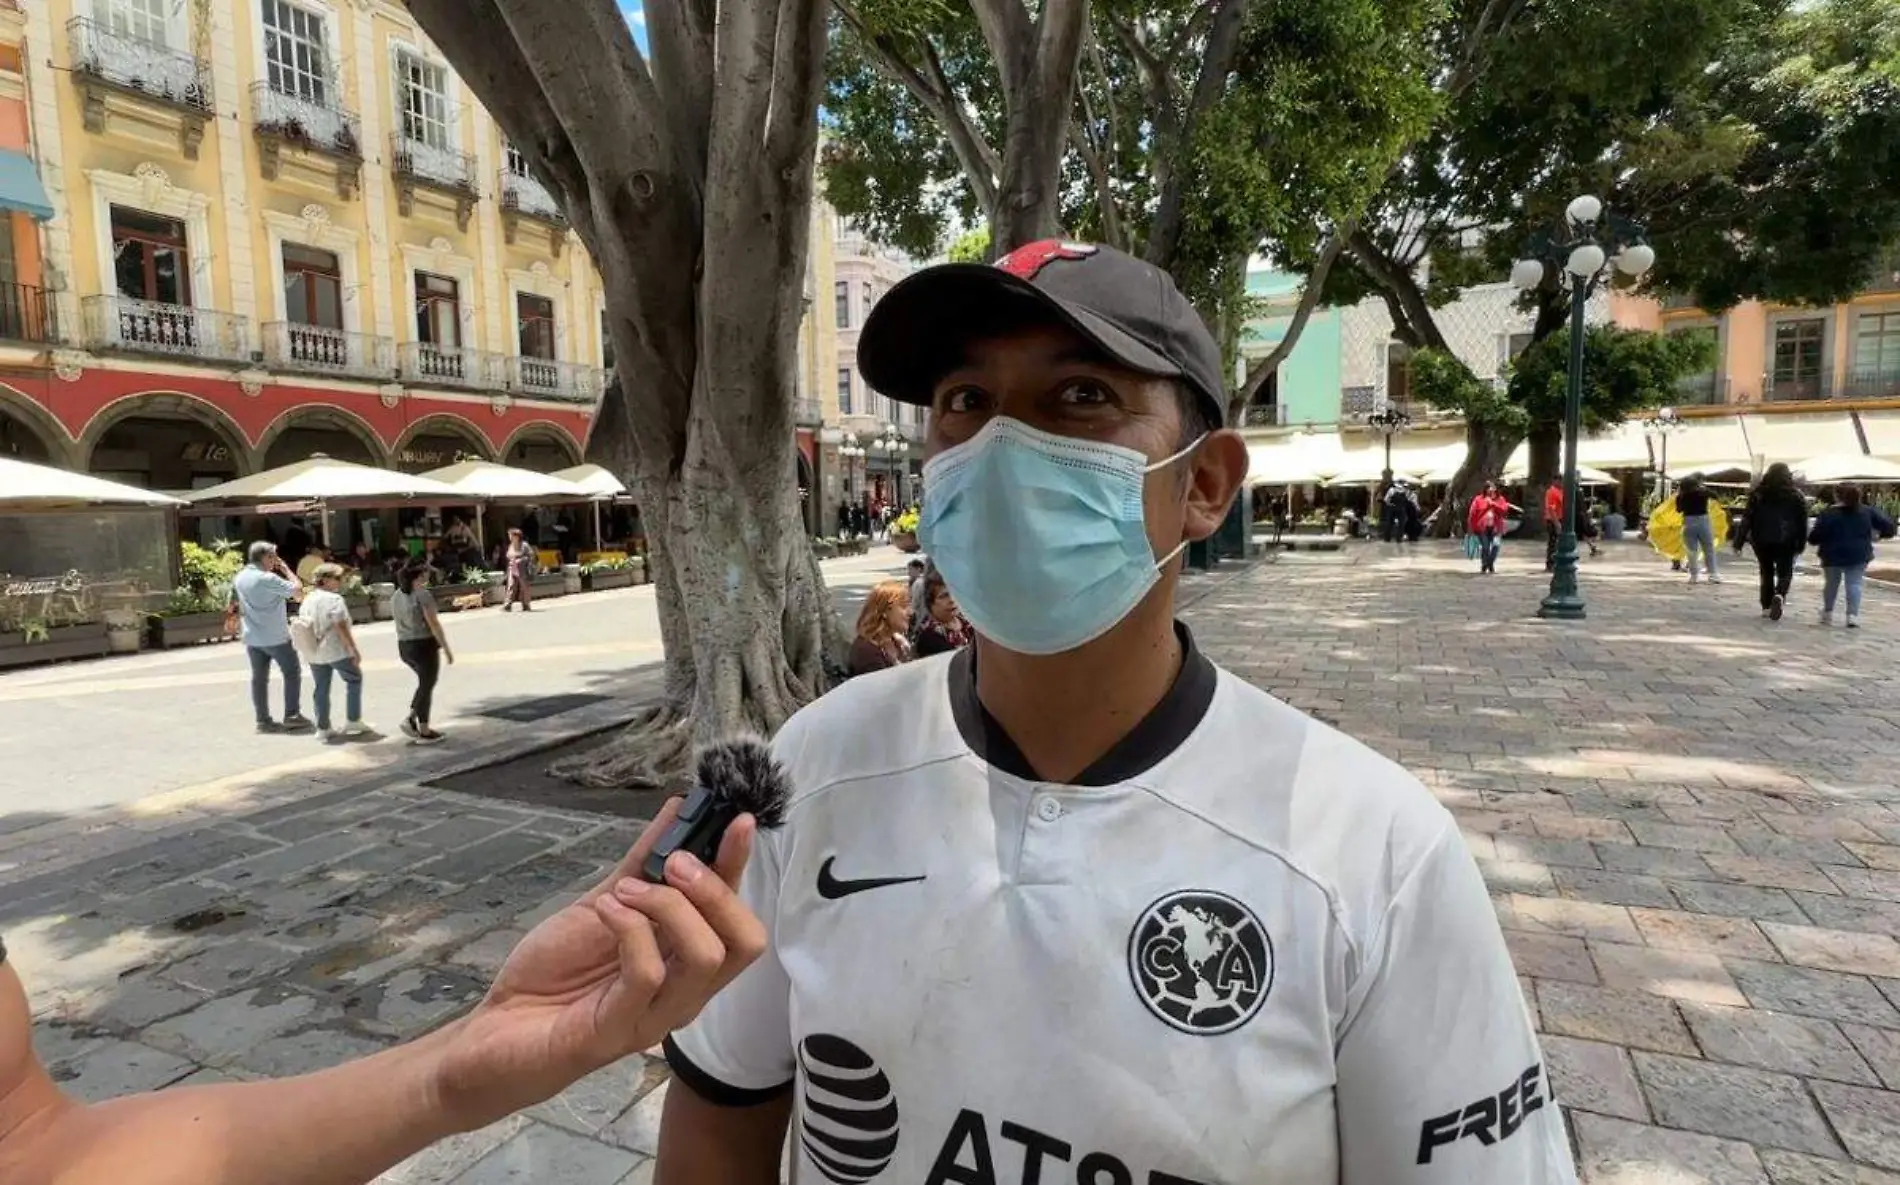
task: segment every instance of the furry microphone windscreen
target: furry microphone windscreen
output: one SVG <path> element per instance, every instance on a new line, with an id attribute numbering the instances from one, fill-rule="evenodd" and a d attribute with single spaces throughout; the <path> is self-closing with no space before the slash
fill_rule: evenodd
<path id="1" fill-rule="evenodd" d="M 709 744 L 701 749 L 697 757 L 696 784 L 740 812 L 752 814 L 761 828 L 775 828 L 783 823 L 792 791 L 791 779 L 774 757 L 766 743 L 757 737 L 736 737 Z"/>

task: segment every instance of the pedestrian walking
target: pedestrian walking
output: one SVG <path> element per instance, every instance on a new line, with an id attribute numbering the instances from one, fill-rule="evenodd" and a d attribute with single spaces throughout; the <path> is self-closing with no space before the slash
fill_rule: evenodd
<path id="1" fill-rule="evenodd" d="M 1378 512 L 1380 539 L 1382 543 L 1397 543 L 1402 541 L 1406 510 L 1407 494 L 1403 483 L 1389 479 L 1382 494 Z"/>
<path id="2" fill-rule="evenodd" d="M 906 574 L 911 606 L 910 634 L 915 636 L 927 617 L 928 601 L 926 589 L 927 562 L 921 557 L 914 557 L 906 564 Z"/>
<path id="3" fill-rule="evenodd" d="M 1193 306 L 1164 271 L 1109 247 L 1051 239 L 1019 247 L 993 264 L 947 264 L 912 273 L 880 298 L 859 330 L 858 368 L 874 391 L 933 411 L 920 539 L 977 636 L 956 654 L 848 682 L 798 713 L 774 740 L 796 792 L 781 828 L 763 833 L 739 893 L 771 932 L 764 956 L 664 1043 L 671 1067 L 658 1176 L 669 1185 L 725 1185 L 792 1180 L 1179 1182 L 1423 1185 L 1575 1185 L 1574 1164 L 1534 1029 L 1484 882 L 1451 814 L 1395 763 L 1214 665 L 1175 616 L 1184 549 L 1218 530 L 1248 473 L 1247 443 L 1224 425 L 1229 366 Z"/>
<path id="4" fill-rule="evenodd" d="M 512 527 L 507 530 L 508 542 L 503 554 L 506 567 L 506 579 L 504 613 L 519 603 L 523 612 L 531 611 L 532 592 L 531 584 L 536 564 L 536 550 L 525 540 L 521 527 Z"/>
<path id="5" fill-rule="evenodd" d="M 402 733 L 421 743 L 434 743 L 444 738 L 430 726 L 433 696 L 443 662 L 454 665 L 454 657 L 433 596 L 426 583 L 427 564 L 413 562 L 401 572 L 391 606 L 400 659 L 417 675 L 417 686 L 411 701 L 409 714 L 400 726 Z"/>
<path id="6" fill-rule="evenodd" d="M 1710 508 L 1711 496 L 1700 475 L 1692 474 L 1683 480 L 1674 497 L 1674 505 L 1681 518 L 1684 545 L 1690 584 L 1700 581 L 1699 561 L 1706 563 L 1709 583 L 1721 584 L 1716 557 L 1715 527 Z"/>
<path id="7" fill-rule="evenodd" d="M 1750 494 L 1735 532 L 1735 549 L 1739 554 L 1746 545 L 1752 545 L 1757 559 L 1760 581 L 1760 605 L 1763 616 L 1773 621 L 1782 620 L 1797 558 L 1805 548 L 1809 528 L 1806 498 L 1800 493 L 1788 464 L 1778 462 L 1770 466 Z"/>
<path id="8" fill-rule="evenodd" d="M 348 606 L 340 592 L 345 570 L 339 564 L 325 563 L 313 571 L 314 586 L 305 596 L 297 620 L 313 673 L 317 735 L 328 743 L 373 735 L 362 719 L 363 680 L 360 653 L 351 626 Z M 332 728 L 331 693 L 333 680 L 341 680 L 345 687 L 345 723 L 339 728 Z"/>
<path id="9" fill-rule="evenodd" d="M 1816 518 L 1807 540 L 1815 546 L 1824 571 L 1824 592 L 1819 624 L 1831 626 L 1837 597 L 1844 584 L 1846 594 L 1846 627 L 1858 628 L 1866 570 L 1874 557 L 1874 541 L 1894 538 L 1897 524 L 1878 508 L 1865 504 L 1859 485 L 1844 482 L 1835 489 L 1835 502 Z"/>
<path id="10" fill-rule="evenodd" d="M 251 696 L 258 733 L 309 730 L 312 722 L 301 713 L 301 664 L 289 632 L 289 606 L 302 598 L 304 588 L 270 542 L 260 541 L 250 544 L 247 565 L 232 581 L 230 606 L 238 617 L 241 638 L 251 669 Z M 285 714 L 281 723 L 272 718 L 269 707 L 269 671 L 274 662 L 283 677 Z"/>
<path id="11" fill-rule="evenodd" d="M 1564 486 L 1562 477 L 1552 477 L 1544 497 L 1544 523 L 1547 539 L 1545 571 L 1554 571 L 1555 558 L 1564 514 Z"/>
<path id="12" fill-rule="evenodd" d="M 1480 574 L 1495 574 L 1502 533 L 1512 505 L 1503 497 L 1495 481 L 1487 480 L 1480 494 L 1472 500 L 1467 519 L 1468 534 L 1476 540 L 1476 554 L 1480 561 Z"/>

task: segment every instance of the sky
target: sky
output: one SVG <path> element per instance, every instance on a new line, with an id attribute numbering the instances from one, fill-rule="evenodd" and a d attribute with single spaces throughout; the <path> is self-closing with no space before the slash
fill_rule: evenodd
<path id="1" fill-rule="evenodd" d="M 641 0 L 622 0 L 620 7 L 623 14 L 627 20 L 636 42 L 644 55 L 647 51 L 646 25 Z"/>

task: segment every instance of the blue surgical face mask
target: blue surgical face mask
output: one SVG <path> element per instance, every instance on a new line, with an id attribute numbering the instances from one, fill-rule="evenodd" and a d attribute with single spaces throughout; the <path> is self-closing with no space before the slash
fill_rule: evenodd
<path id="1" fill-rule="evenodd" d="M 1150 545 L 1143 517 L 1144 476 L 1170 465 L 1195 448 L 1203 437 L 1166 459 L 1150 465 L 1142 453 L 1123 447 L 1053 435 L 1010 418 L 996 417 L 969 440 L 937 455 L 924 466 L 925 493 L 918 539 L 942 574 L 961 611 L 982 636 L 1013 652 L 1043 655 L 1069 651 L 1106 633 L 1130 613 L 1159 580 L 1158 571 L 1186 546 L 1185 540 L 1157 562 Z"/>

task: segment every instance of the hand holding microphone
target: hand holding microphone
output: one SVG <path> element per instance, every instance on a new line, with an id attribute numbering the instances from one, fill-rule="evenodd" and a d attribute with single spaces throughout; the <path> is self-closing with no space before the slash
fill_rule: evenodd
<path id="1" fill-rule="evenodd" d="M 593 890 L 537 927 L 516 946 L 481 1005 L 458 1025 L 447 1046 L 438 1079 L 442 1099 L 465 1124 L 480 1125 L 550 1097 L 584 1074 L 652 1046 L 695 1017 L 704 1004 L 764 951 L 767 932 L 736 891 L 757 827 L 782 823 L 790 782 L 762 741 L 743 739 L 710 745 L 700 753 L 694 789 L 685 799 L 670 800 L 615 870 Z"/>

